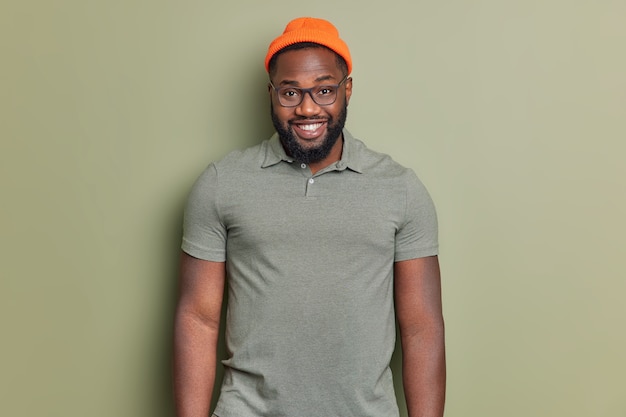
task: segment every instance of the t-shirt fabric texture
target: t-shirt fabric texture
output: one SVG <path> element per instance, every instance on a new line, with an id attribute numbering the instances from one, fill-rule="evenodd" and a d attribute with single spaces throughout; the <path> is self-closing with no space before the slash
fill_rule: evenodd
<path id="1" fill-rule="evenodd" d="M 185 209 L 182 250 L 197 258 L 226 263 L 228 294 L 226 321 L 227 358 L 223 362 L 225 373 L 215 414 L 221 417 L 305 417 L 318 416 L 395 417 L 399 416 L 389 364 L 395 345 L 395 321 L 393 297 L 393 262 L 436 255 L 438 250 L 436 213 L 429 194 L 414 172 L 393 161 L 389 156 L 374 152 L 344 129 L 344 143 L 341 160 L 312 175 L 308 165 L 295 161 L 286 154 L 276 134 L 272 138 L 246 150 L 233 152 L 218 162 L 211 163 L 195 182 Z"/>

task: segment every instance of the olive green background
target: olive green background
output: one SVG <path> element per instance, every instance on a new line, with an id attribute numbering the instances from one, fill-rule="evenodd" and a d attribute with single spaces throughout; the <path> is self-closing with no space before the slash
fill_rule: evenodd
<path id="1" fill-rule="evenodd" d="M 263 58 L 267 45 L 293 16 L 310 15 L 332 19 L 353 51 L 354 87 L 347 125 L 354 135 L 416 170 L 429 189 L 438 207 L 449 369 L 446 416 L 626 417 L 626 267 L 626 166 L 626 2 L 614 0 L 342 1 L 295 2 L 286 0 L 250 1 L 27 1 L 8 0 L 0 4 L 0 210 L 0 330 L 0 416 L 172 417 L 170 377 L 171 335 L 183 203 L 193 181 L 206 164 L 233 149 L 255 144 L 271 135 Z"/>

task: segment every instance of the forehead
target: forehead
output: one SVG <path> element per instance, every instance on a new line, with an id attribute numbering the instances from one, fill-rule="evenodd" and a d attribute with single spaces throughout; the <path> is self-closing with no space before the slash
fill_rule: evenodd
<path id="1" fill-rule="evenodd" d="M 330 50 L 323 48 L 307 48 L 305 49 L 287 51 L 278 56 L 276 63 L 276 71 L 272 81 L 277 85 L 285 82 L 305 84 L 314 82 L 321 79 L 333 82 L 339 82 L 342 76 L 341 71 L 337 63 L 336 55 Z"/>

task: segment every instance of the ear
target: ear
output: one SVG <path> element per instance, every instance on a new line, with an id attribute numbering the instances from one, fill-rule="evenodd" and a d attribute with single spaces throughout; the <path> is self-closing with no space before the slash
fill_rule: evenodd
<path id="1" fill-rule="evenodd" d="M 345 80 L 346 101 L 346 105 L 348 105 L 350 100 L 351 95 L 352 93 L 353 81 L 352 77 L 348 77 L 346 81 Z"/>

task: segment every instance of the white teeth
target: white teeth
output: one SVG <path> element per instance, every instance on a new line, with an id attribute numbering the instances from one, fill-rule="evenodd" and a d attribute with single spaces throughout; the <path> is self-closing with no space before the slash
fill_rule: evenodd
<path id="1" fill-rule="evenodd" d="M 322 125 L 322 123 L 317 123 L 313 124 L 303 124 L 298 126 L 303 130 L 309 131 L 313 131 L 321 127 Z"/>

